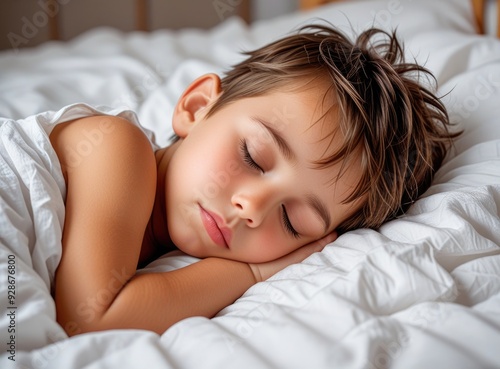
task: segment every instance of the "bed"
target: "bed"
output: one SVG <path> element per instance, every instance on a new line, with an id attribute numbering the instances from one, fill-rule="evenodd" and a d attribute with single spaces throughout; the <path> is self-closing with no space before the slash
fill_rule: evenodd
<path id="1" fill-rule="evenodd" d="M 0 222 L 0 306 L 1 368 L 184 368 L 188 369 L 213 368 L 374 368 L 500 368 L 500 43 L 494 21 L 495 8 L 481 1 L 459 0 L 384 0 L 333 2 L 303 0 L 301 11 L 249 25 L 233 16 L 209 31 L 192 29 L 122 33 L 106 27 L 92 30 L 69 42 L 49 42 L 35 48 L 0 52 L 0 116 L 15 120 L 80 101 L 94 105 L 125 106 L 135 111 L 143 125 L 153 131 L 158 145 L 167 145 L 172 132 L 169 122 L 174 103 L 186 85 L 203 72 L 223 73 L 229 66 L 243 59 L 239 51 L 258 47 L 312 20 L 325 19 L 350 34 L 372 25 L 390 30 L 396 28 L 409 58 L 427 66 L 437 77 L 439 91 L 457 128 L 465 130 L 435 176 L 432 186 L 405 214 L 375 230 L 361 229 L 344 234 L 322 251 L 256 285 L 212 319 L 193 317 L 177 323 L 161 335 L 142 330 L 115 330 L 68 337 L 56 322 L 48 275 L 55 270 L 61 251 L 60 242 L 38 229 L 37 242 L 21 252 L 22 245 L 10 246 L 5 224 Z M 173 252 L 148 265 L 147 271 L 166 271 L 197 261 L 191 257 Z M 60 221 L 57 213 L 45 212 L 44 225 Z M 9 305 L 12 288 L 14 284 L 15 304 Z M 15 268 L 15 283 L 10 273 Z"/>

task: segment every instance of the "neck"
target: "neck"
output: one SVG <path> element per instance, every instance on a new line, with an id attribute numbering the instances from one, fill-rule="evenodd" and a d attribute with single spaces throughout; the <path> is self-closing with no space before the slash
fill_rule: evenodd
<path id="1" fill-rule="evenodd" d="M 155 153 L 157 168 L 157 182 L 155 200 L 151 216 L 145 231 L 141 253 L 141 261 L 146 262 L 158 257 L 167 252 L 176 248 L 173 244 L 168 233 L 165 196 L 166 186 L 166 176 L 169 162 L 178 145 L 177 142 L 172 145 L 158 150 Z"/>

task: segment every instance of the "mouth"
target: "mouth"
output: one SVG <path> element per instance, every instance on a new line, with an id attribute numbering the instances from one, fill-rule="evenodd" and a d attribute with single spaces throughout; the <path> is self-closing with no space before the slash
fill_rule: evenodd
<path id="1" fill-rule="evenodd" d="M 229 248 L 231 237 L 231 230 L 228 228 L 223 226 L 224 223 L 222 218 L 218 215 L 205 209 L 199 204 L 200 214 L 204 228 L 211 239 L 218 245 L 225 248 Z"/>

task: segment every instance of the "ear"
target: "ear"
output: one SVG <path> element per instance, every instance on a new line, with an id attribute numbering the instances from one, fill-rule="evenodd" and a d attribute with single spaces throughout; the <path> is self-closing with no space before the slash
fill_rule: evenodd
<path id="1" fill-rule="evenodd" d="M 193 126 L 203 118 L 204 114 L 201 114 L 205 108 L 214 102 L 220 96 L 220 78 L 215 74 L 206 74 L 193 81 L 186 89 L 180 98 L 174 110 L 173 118 L 172 122 L 174 131 L 176 135 L 182 138 L 186 137 Z"/>

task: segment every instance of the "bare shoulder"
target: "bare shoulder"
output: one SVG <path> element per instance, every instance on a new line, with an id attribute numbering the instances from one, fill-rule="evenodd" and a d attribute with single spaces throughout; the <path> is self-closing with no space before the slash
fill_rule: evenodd
<path id="1" fill-rule="evenodd" d="M 145 159 L 149 156 L 155 158 L 149 141 L 140 128 L 128 121 L 122 118 L 114 116 L 94 116 L 78 119 L 57 125 L 50 135 L 51 142 L 57 154 L 65 172 L 70 171 L 87 162 L 92 162 L 93 159 L 101 154 L 105 153 L 109 159 L 113 159 L 117 157 L 124 156 L 128 159 L 134 161 L 134 157 L 139 160 Z M 99 161 L 106 159 L 101 157 Z"/>
<path id="2" fill-rule="evenodd" d="M 96 223 L 125 228 L 133 222 L 142 225 L 137 229 L 144 227 L 151 213 L 156 191 L 156 161 L 150 142 L 141 129 L 125 119 L 112 116 L 93 116 L 59 124 L 50 135 L 51 142 L 59 158 L 68 187 L 66 203 L 67 218 L 82 223 L 94 223 L 93 230 Z M 116 215 L 124 214 L 123 218 Z"/>

